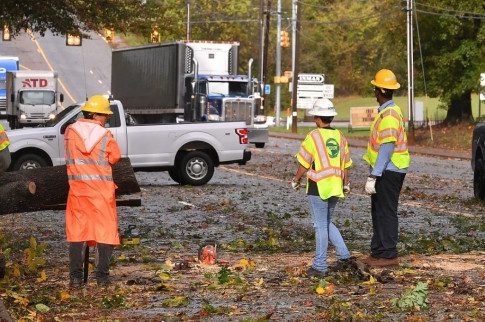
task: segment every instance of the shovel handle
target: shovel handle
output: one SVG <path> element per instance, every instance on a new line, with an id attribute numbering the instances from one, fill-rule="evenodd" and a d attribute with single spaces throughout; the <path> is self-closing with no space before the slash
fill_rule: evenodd
<path id="1" fill-rule="evenodd" d="M 87 283 L 89 272 L 89 247 L 87 243 L 86 244 L 84 252 L 83 272 L 83 277 L 84 283 Z"/>

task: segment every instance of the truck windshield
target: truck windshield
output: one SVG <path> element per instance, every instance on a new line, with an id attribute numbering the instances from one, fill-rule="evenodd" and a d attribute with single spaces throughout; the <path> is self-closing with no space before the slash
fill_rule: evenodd
<path id="1" fill-rule="evenodd" d="M 233 96 L 246 96 L 247 83 L 245 82 L 209 82 L 208 85 L 208 94 L 219 94 Z"/>
<path id="2" fill-rule="evenodd" d="M 6 80 L 4 79 L 0 79 L 0 90 L 5 89 L 6 89 Z"/>
<path id="3" fill-rule="evenodd" d="M 68 114 L 74 109 L 78 107 L 80 105 L 71 105 L 63 110 L 55 116 L 55 118 L 50 120 L 43 125 L 46 127 L 52 127 L 59 123 L 60 121 L 64 119 L 64 117 Z"/>
<path id="4" fill-rule="evenodd" d="M 28 91 L 22 91 L 20 94 L 19 100 L 20 104 L 33 105 L 51 105 L 55 103 L 55 93 L 52 91 L 32 91 L 26 90 Z"/>

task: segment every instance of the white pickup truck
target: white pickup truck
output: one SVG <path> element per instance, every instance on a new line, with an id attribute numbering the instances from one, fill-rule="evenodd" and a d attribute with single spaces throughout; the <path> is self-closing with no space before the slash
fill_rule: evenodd
<path id="1" fill-rule="evenodd" d="M 129 115 L 124 113 L 123 107 L 120 101 L 112 101 L 111 109 L 114 113 L 106 126 L 113 134 L 120 147 L 123 156 L 130 158 L 134 170 L 149 171 L 168 171 L 171 178 L 180 184 L 202 185 L 208 182 L 212 177 L 215 167 L 221 164 L 236 163 L 243 165 L 251 159 L 251 152 L 247 150 L 248 141 L 246 124 L 242 122 L 163 124 L 136 125 Z M 64 164 L 64 133 L 68 125 L 73 123 L 83 116 L 79 105 L 72 105 L 63 110 L 52 120 L 46 123 L 44 127 L 28 128 L 13 130 L 7 132 L 11 143 L 9 147 L 12 157 L 11 170 L 17 170 L 60 165 Z"/>

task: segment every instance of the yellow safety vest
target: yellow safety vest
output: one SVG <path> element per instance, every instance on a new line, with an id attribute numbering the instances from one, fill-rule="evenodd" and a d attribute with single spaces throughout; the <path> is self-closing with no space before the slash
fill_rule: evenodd
<path id="1" fill-rule="evenodd" d="M 0 125 L 0 151 L 5 149 L 10 143 L 8 138 L 6 132 L 1 124 Z"/>
<path id="2" fill-rule="evenodd" d="M 325 200 L 333 196 L 342 198 L 344 197 L 343 188 L 344 170 L 352 165 L 347 140 L 339 130 L 327 129 L 318 128 L 312 131 L 307 135 L 300 147 L 299 151 L 296 155 L 298 162 L 307 169 L 307 179 L 316 182 L 320 197 Z M 309 186 L 307 181 L 307 191 Z"/>
<path id="3" fill-rule="evenodd" d="M 396 105 L 394 106 L 386 107 L 376 116 L 371 127 L 370 136 L 367 146 L 367 152 L 363 155 L 363 159 L 370 164 L 371 167 L 374 167 L 376 162 L 379 150 L 381 144 L 392 142 L 394 142 L 395 146 L 394 151 L 391 157 L 391 161 L 398 169 L 408 168 L 410 164 L 410 158 L 407 143 L 407 136 L 405 131 L 403 117 L 400 108 Z"/>

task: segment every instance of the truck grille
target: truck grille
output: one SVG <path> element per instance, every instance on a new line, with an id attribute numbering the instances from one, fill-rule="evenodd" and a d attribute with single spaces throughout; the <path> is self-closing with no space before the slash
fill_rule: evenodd
<path id="1" fill-rule="evenodd" d="M 244 101 L 226 101 L 225 104 L 225 121 L 244 121 L 247 125 L 251 125 L 252 114 L 253 106 L 252 102 Z"/>
<path id="2" fill-rule="evenodd" d="M 30 118 L 35 119 L 41 119 L 46 117 L 44 113 L 30 113 L 29 116 Z"/>

